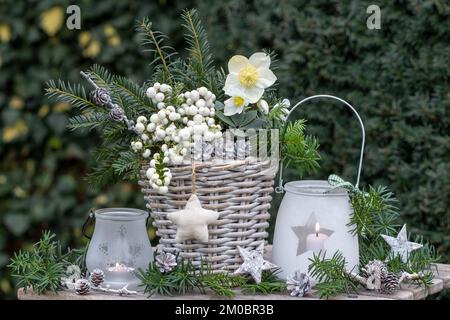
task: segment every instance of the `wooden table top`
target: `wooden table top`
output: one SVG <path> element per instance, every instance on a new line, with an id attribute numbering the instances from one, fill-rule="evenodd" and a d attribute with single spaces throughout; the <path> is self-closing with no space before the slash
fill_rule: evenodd
<path id="1" fill-rule="evenodd" d="M 331 299 L 334 300 L 418 300 L 423 299 L 430 295 L 437 293 L 444 289 L 450 287 L 450 265 L 442 264 L 433 264 L 431 267 L 435 276 L 431 285 L 427 288 L 420 286 L 408 284 L 402 284 L 399 290 L 391 295 L 382 294 L 377 292 L 363 289 L 359 290 L 358 295 L 353 295 L 341 294 Z M 115 295 L 98 292 L 92 292 L 86 295 L 79 295 L 72 291 L 64 290 L 57 293 L 49 293 L 41 295 L 34 293 L 32 289 L 25 290 L 20 288 L 17 294 L 19 300 L 142 300 L 146 299 L 155 300 L 219 300 L 228 299 L 219 296 L 204 294 L 193 294 L 170 296 L 164 296 L 154 295 L 150 297 L 141 293 L 136 295 L 122 296 Z M 287 293 L 281 294 L 255 295 L 243 294 L 238 290 L 236 290 L 236 295 L 232 300 L 318 300 L 314 288 L 304 297 L 300 298 L 296 297 L 292 297 Z M 270 260 L 271 246 L 266 246 L 266 259 Z"/>

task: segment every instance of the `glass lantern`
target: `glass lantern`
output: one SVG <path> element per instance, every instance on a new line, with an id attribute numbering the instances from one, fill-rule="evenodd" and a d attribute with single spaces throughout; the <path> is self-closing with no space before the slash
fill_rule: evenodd
<path id="1" fill-rule="evenodd" d="M 129 290 L 137 290 L 140 282 L 136 275 L 136 271 L 140 268 L 145 270 L 153 259 L 153 254 L 150 242 L 147 234 L 146 221 L 148 217 L 148 213 L 142 210 L 126 208 L 108 208 L 94 211 L 95 223 L 95 229 L 87 251 L 86 260 L 86 265 L 89 272 L 91 272 L 95 269 L 101 269 L 105 276 L 103 286 L 113 289 L 119 289 L 127 285 Z"/>

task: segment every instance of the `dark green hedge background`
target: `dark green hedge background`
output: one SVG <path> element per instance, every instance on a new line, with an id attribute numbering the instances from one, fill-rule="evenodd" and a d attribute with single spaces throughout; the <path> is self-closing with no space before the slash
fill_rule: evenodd
<path id="1" fill-rule="evenodd" d="M 47 0 L 22 1 L 0 0 L 0 254 L 0 297 L 14 297 L 14 285 L 5 267 L 13 251 L 31 246 L 39 237 L 42 229 L 51 228 L 65 244 L 76 246 L 85 243 L 81 235 L 81 226 L 90 207 L 97 206 L 144 206 L 142 197 L 135 185 L 124 183 L 99 191 L 90 190 L 82 179 L 93 162 L 90 152 L 97 143 L 95 131 L 88 134 L 70 133 L 64 128 L 72 111 L 69 106 L 50 103 L 44 96 L 44 82 L 50 78 L 80 81 L 79 71 L 94 63 L 102 64 L 117 73 L 142 81 L 147 75 L 150 58 L 141 51 L 134 30 L 136 20 L 148 14 L 156 26 L 171 37 L 171 45 L 181 51 L 183 47 L 179 15 L 182 9 L 197 7 L 206 26 L 214 53 L 222 66 L 232 54 L 248 55 L 263 48 L 272 48 L 278 53 L 279 67 L 276 71 L 282 94 L 294 103 L 306 96 L 323 93 L 336 95 L 355 104 L 366 125 L 367 143 L 361 184 L 388 184 L 401 200 L 402 218 L 413 234 L 421 234 L 436 245 L 446 263 L 450 260 L 449 209 L 450 182 L 449 123 L 450 91 L 450 29 L 448 0 L 392 1 L 323 0 L 309 1 L 287 0 L 276 2 L 272 0 L 248 1 L 77 1 L 81 9 L 82 30 L 68 30 L 65 25 L 67 1 Z M 337 173 L 350 180 L 355 180 L 360 135 L 357 122 L 343 106 L 330 102 L 310 102 L 297 116 L 308 118 L 310 132 L 318 136 L 321 142 L 322 168 L 314 177 L 323 179 L 330 173 Z M 366 7 L 377 3 L 381 8 L 381 30 L 368 30 L 366 26 Z M 291 171 L 287 180 L 299 179 Z"/>

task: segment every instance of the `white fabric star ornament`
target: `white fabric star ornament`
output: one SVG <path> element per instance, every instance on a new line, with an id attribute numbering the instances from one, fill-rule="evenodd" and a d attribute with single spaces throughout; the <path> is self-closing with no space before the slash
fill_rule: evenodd
<path id="1" fill-rule="evenodd" d="M 203 209 L 197 196 L 194 193 L 189 199 L 184 210 L 168 213 L 167 218 L 177 226 L 177 231 L 175 239 L 178 243 L 188 240 L 197 240 L 201 242 L 207 242 L 209 237 L 208 225 L 215 222 L 219 217 L 219 212 Z"/>
<path id="2" fill-rule="evenodd" d="M 417 243 L 411 242 L 407 240 L 407 234 L 406 225 L 405 223 L 396 238 L 389 236 L 385 235 L 381 235 L 385 241 L 389 244 L 391 248 L 393 253 L 400 256 L 402 262 L 406 263 L 408 259 L 409 253 L 422 247 L 422 245 Z"/>
<path id="3" fill-rule="evenodd" d="M 261 279 L 262 271 L 271 269 L 277 267 L 277 266 L 263 259 L 264 244 L 262 242 L 256 249 L 251 252 L 239 246 L 238 247 L 239 252 L 244 261 L 242 265 L 233 273 L 236 274 L 242 274 L 247 273 L 251 275 L 256 283 L 260 283 Z"/>

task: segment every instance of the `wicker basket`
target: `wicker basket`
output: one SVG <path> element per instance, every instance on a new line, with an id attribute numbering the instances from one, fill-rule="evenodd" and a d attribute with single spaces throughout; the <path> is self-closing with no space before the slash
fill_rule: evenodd
<path id="1" fill-rule="evenodd" d="M 252 249 L 265 242 L 268 235 L 267 229 L 270 216 L 268 212 L 271 203 L 274 180 L 276 170 L 269 160 L 259 161 L 248 158 L 244 160 L 216 161 L 196 163 L 195 168 L 195 191 L 205 209 L 216 210 L 220 213 L 219 219 L 215 224 L 209 225 L 209 240 L 206 244 L 195 241 L 187 241 L 180 243 L 175 242 L 176 228 L 167 217 L 167 213 L 183 209 L 192 193 L 192 164 L 171 167 L 172 179 L 168 194 L 159 195 L 151 188 L 145 174 L 148 167 L 143 167 L 141 171 L 141 179 L 139 183 L 145 196 L 146 206 L 150 210 L 154 225 L 157 229 L 157 234 L 160 238 L 158 247 L 158 251 L 177 253 L 185 260 L 190 259 L 197 267 L 206 262 L 214 273 L 223 272 L 233 272 L 243 263 L 236 246 Z"/>

